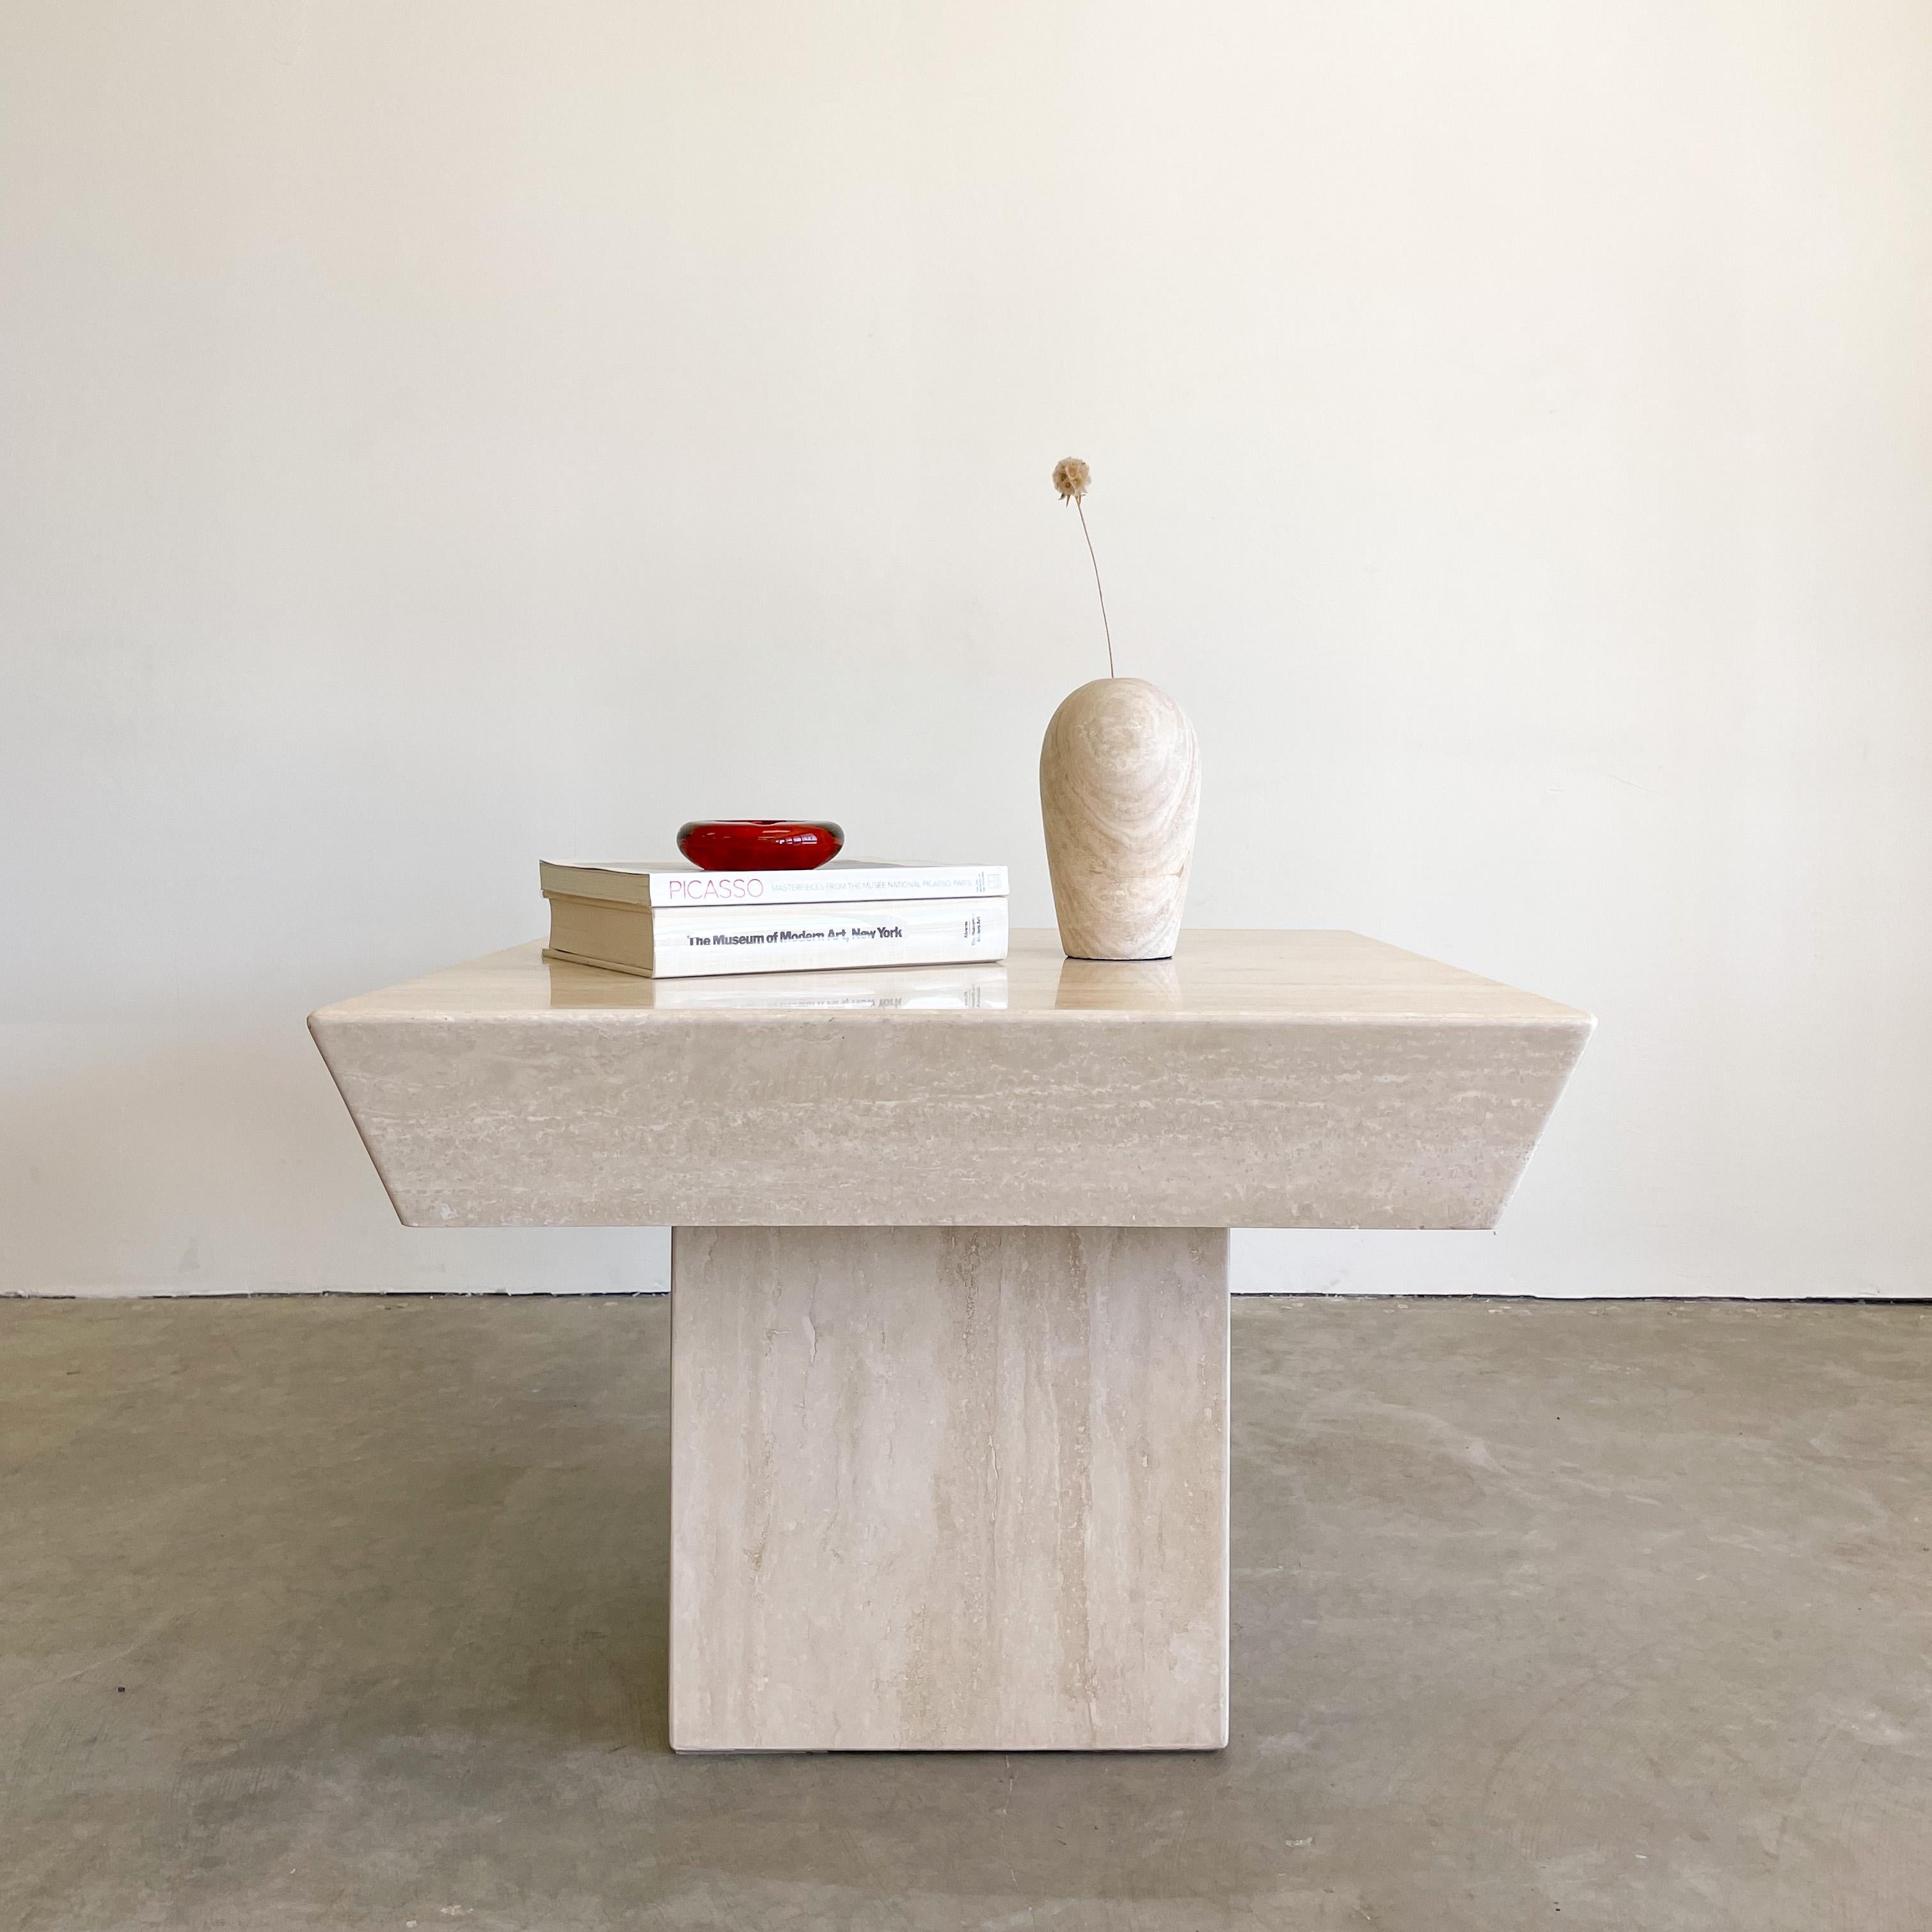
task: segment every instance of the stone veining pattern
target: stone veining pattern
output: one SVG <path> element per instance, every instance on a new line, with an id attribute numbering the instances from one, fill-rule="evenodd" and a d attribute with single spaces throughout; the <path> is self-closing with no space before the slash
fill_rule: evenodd
<path id="1" fill-rule="evenodd" d="M 400 1216 L 410 1226 L 574 1225 L 1490 1227 L 1502 1210 L 1589 1033 L 1587 1015 L 1347 933 L 1188 933 L 1171 964 L 1111 965 L 1062 958 L 1048 934 L 1018 934 L 994 1006 L 956 1011 L 661 1008 L 651 982 L 542 962 L 529 946 L 323 1010 L 310 1025 Z"/>
<path id="2" fill-rule="evenodd" d="M 1109 676 L 1084 684 L 1064 699 L 1048 722 L 1039 770 L 1042 820 L 1060 940 L 1068 954 L 1087 961 L 1134 962 L 1167 958 L 1174 952 L 1181 926 L 1198 812 L 1201 766 L 1196 731 L 1182 709 L 1160 688 L 1142 679 Z"/>
<path id="3" fill-rule="evenodd" d="M 1189 1230 L 807 1229 L 677 1230 L 673 1258 L 671 1742 L 694 1750 L 1217 1748 L 1226 1742 L 1228 1327 L 1226 1234 Z"/>

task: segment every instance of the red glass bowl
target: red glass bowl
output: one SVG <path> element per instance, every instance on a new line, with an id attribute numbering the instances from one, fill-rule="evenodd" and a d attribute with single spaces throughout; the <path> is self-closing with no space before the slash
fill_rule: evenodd
<path id="1" fill-rule="evenodd" d="M 688 821 L 679 830 L 676 842 L 681 854 L 700 868 L 710 871 L 810 870 L 825 864 L 838 853 L 844 841 L 842 826 L 833 822 L 765 820 Z"/>

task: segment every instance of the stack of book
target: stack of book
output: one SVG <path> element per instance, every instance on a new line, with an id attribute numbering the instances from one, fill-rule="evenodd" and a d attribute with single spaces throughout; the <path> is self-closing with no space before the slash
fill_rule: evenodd
<path id="1" fill-rule="evenodd" d="M 837 861 L 811 871 L 706 872 L 686 864 L 541 864 L 541 883 L 552 922 L 545 958 L 654 977 L 996 962 L 1007 952 L 1007 874 L 1006 867 L 884 864 L 866 860 Z"/>

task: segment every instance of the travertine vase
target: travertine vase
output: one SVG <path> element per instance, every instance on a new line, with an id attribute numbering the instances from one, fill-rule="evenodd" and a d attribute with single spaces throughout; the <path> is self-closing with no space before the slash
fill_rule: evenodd
<path id="1" fill-rule="evenodd" d="M 1048 726 L 1040 761 L 1042 812 L 1061 944 L 1069 956 L 1088 960 L 1148 960 L 1172 956 L 1180 929 L 1198 814 L 1199 772 L 1197 739 L 1185 712 L 1155 685 L 1139 678 L 1106 678 L 1081 686 L 1062 702 Z"/>

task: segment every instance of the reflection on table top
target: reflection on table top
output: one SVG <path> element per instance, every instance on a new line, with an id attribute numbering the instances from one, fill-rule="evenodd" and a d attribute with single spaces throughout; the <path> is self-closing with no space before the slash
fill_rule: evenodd
<path id="1" fill-rule="evenodd" d="M 1576 1010 L 1352 932 L 1336 931 L 1186 931 L 1172 961 L 1124 963 L 1068 960 L 1051 929 L 1015 931 L 1004 964 L 842 970 L 657 980 L 543 959 L 536 941 L 490 955 L 324 1010 L 346 1018 L 508 1018 L 635 1012 L 640 1021 L 719 1022 L 816 1014 L 928 1020 L 945 1016 L 972 1024 L 1052 1015 L 1072 1019 L 1269 1018 L 1306 1021 L 1407 1020 L 1588 1026 L 1588 1017 Z"/>

